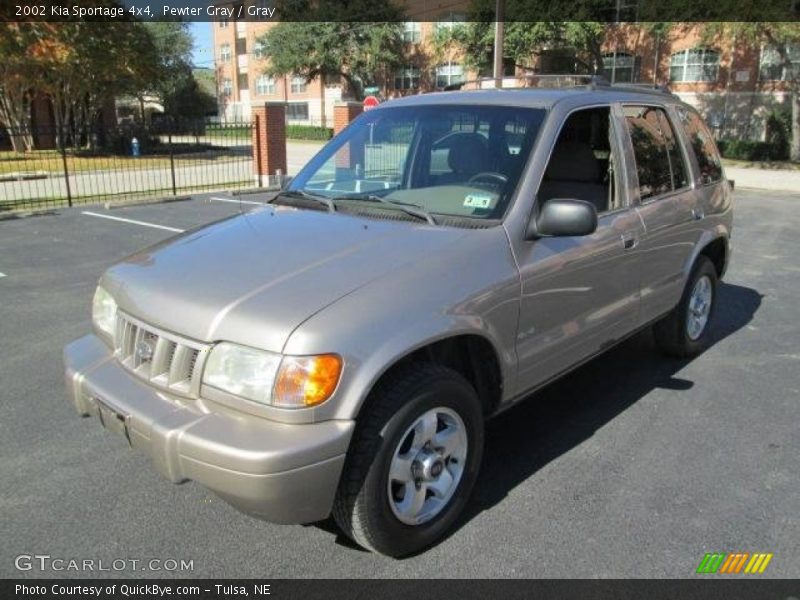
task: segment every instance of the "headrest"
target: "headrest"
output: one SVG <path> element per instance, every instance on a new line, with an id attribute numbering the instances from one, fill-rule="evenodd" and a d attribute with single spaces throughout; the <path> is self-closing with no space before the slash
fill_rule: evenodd
<path id="1" fill-rule="evenodd" d="M 590 182 L 597 183 L 600 175 L 599 165 L 589 144 L 576 142 L 559 142 L 556 146 L 547 169 L 545 177 L 549 180 L 558 181 Z"/>
<path id="2" fill-rule="evenodd" d="M 488 151 L 486 143 L 479 134 L 469 134 L 455 138 L 448 154 L 448 164 L 451 170 L 456 173 L 465 173 L 474 174 L 486 170 L 489 164 L 488 157 Z"/>

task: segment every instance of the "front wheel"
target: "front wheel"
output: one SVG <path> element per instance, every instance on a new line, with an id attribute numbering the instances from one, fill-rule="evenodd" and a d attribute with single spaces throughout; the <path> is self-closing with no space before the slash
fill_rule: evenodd
<path id="1" fill-rule="evenodd" d="M 678 357 L 687 357 L 696 355 L 704 349 L 708 342 L 710 326 L 716 302 L 718 279 L 715 267 L 707 257 L 699 256 L 678 306 L 654 326 L 655 339 L 661 350 L 670 355 Z"/>
<path id="2" fill-rule="evenodd" d="M 416 363 L 388 376 L 375 390 L 359 422 L 345 465 L 333 512 L 335 520 L 345 533 L 360 545 L 377 552 L 396 557 L 407 555 L 427 547 L 443 536 L 463 510 L 476 479 L 481 461 L 483 444 L 483 420 L 480 400 L 472 386 L 457 372 L 438 365 Z"/>

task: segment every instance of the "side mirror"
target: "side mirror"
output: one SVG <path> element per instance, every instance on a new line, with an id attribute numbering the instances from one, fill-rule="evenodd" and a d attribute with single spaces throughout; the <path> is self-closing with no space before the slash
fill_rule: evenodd
<path id="1" fill-rule="evenodd" d="M 541 207 L 537 215 L 532 218 L 528 227 L 526 239 L 536 239 L 542 237 L 585 236 L 594 233 L 597 227 L 597 211 L 594 205 L 586 201 L 573 199 L 552 199 L 545 202 Z"/>

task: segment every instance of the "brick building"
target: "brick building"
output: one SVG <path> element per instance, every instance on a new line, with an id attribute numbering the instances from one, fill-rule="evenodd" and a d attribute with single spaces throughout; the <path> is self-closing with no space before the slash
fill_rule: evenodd
<path id="1" fill-rule="evenodd" d="M 677 24 L 663 37 L 650 34 L 646 28 L 631 23 L 609 24 L 602 48 L 606 75 L 611 81 L 666 85 L 674 93 L 701 110 L 719 137 L 732 136 L 755 139 L 764 138 L 766 118 L 774 107 L 789 107 L 790 100 L 784 81 L 788 75 L 780 65 L 777 53 L 767 46 L 748 46 L 734 39 L 718 39 L 702 42 L 701 27 L 693 24 Z M 220 110 L 219 114 L 226 120 L 248 120 L 253 106 L 272 101 L 286 102 L 288 121 L 293 122 L 332 126 L 333 104 L 343 99 L 341 85 L 326 85 L 317 79 L 307 84 L 303 77 L 272 78 L 262 74 L 268 58 L 258 39 L 274 22 L 222 22 L 213 23 Z M 478 76 L 465 68 L 457 54 L 436 55 L 432 41 L 437 29 L 452 27 L 466 19 L 470 0 L 400 0 L 410 20 L 403 25 L 408 59 L 407 64 L 388 76 L 375 75 L 385 97 L 432 91 Z M 534 73 L 572 72 L 576 65 L 570 58 L 568 48 L 557 53 L 543 52 L 532 62 Z M 516 73 L 512 66 L 503 85 L 515 85 Z M 799 46 L 791 51 L 800 71 L 800 50 Z M 271 0 L 242 0 L 264 6 L 272 6 Z"/>

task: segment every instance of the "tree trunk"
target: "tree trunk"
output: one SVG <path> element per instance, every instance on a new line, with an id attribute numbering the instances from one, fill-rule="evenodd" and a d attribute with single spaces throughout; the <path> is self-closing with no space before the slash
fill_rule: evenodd
<path id="1" fill-rule="evenodd" d="M 793 161 L 800 161 L 800 94 L 796 91 L 792 93 L 792 128 L 791 135 L 790 158 Z"/>

